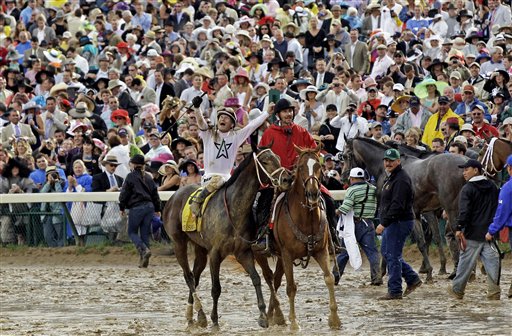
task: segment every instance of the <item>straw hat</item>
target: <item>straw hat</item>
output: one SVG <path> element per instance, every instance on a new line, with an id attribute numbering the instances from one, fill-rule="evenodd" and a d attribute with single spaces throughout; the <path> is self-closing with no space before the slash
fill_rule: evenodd
<path id="1" fill-rule="evenodd" d="M 120 165 L 120 163 L 118 161 L 116 156 L 114 155 L 107 155 L 104 160 L 101 161 L 101 164 L 104 165 L 110 164 L 113 165 Z"/>
<path id="2" fill-rule="evenodd" d="M 402 102 L 407 101 L 408 101 L 413 97 L 409 95 L 404 95 L 402 96 L 401 96 L 394 101 L 391 106 L 391 110 L 395 112 L 400 114 L 404 112 L 404 110 L 402 107 Z"/>
<path id="3" fill-rule="evenodd" d="M 179 174 L 180 173 L 179 168 L 177 164 L 174 160 L 169 160 L 158 169 L 158 173 L 163 176 L 166 175 L 166 168 L 168 167 L 172 168 L 175 172 L 177 174 Z"/>
<path id="4" fill-rule="evenodd" d="M 81 101 L 76 104 L 74 109 L 69 110 L 69 115 L 73 118 L 79 119 L 84 118 L 88 118 L 92 116 L 92 113 L 88 108 L 87 104 L 83 101 Z"/>
<path id="5" fill-rule="evenodd" d="M 213 77 L 213 73 L 211 69 L 207 67 L 200 67 L 195 73 L 200 75 L 209 79 L 212 79 Z"/>
<path id="6" fill-rule="evenodd" d="M 68 87 L 68 85 L 63 82 L 61 82 L 59 83 L 54 85 L 50 90 L 50 96 L 55 96 L 58 92 L 62 91 L 66 91 Z"/>

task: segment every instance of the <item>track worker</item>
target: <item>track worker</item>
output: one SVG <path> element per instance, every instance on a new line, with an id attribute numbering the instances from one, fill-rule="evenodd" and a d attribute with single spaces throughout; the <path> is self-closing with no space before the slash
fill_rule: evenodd
<path id="1" fill-rule="evenodd" d="M 203 189 L 199 194 L 191 199 L 191 210 L 194 216 L 199 217 L 201 213 L 202 204 L 209 194 L 221 188 L 224 183 L 231 177 L 230 173 L 234 165 L 238 149 L 254 131 L 260 127 L 270 115 L 267 111 L 264 112 L 242 129 L 235 130 L 237 119 L 234 111 L 230 108 L 220 108 L 217 112 L 217 121 L 215 126 L 209 127 L 204 118 L 202 113 L 199 108 L 202 102 L 202 98 L 197 95 L 192 101 L 199 128 L 199 136 L 203 139 L 204 155 L 204 174 L 202 180 Z M 270 114 L 272 111 L 273 107 L 269 107 Z"/>
<path id="2" fill-rule="evenodd" d="M 411 180 L 408 174 L 402 169 L 399 150 L 394 149 L 387 149 L 384 155 L 384 166 L 387 176 L 382 187 L 380 203 L 380 223 L 376 229 L 376 234 L 382 234 L 382 238 L 381 253 L 387 264 L 388 282 L 388 293 L 379 299 L 384 300 L 390 300 L 399 299 L 410 294 L 422 284 L 422 282 L 417 274 L 408 263 L 403 260 L 402 254 L 405 241 L 412 231 L 414 224 L 414 218 L 413 205 L 414 193 Z M 407 285 L 406 290 L 402 293 L 402 278 L 403 276 Z"/>
<path id="3" fill-rule="evenodd" d="M 357 243 L 360 245 L 367 257 L 370 264 L 371 284 L 377 286 L 383 284 L 380 269 L 379 253 L 375 241 L 375 229 L 372 220 L 374 218 L 377 207 L 376 192 L 376 187 L 365 181 L 365 174 L 363 169 L 357 167 L 351 169 L 349 176 L 350 186 L 347 190 L 342 204 L 336 211 L 337 215 L 347 215 L 352 209 L 354 213 L 354 232 Z M 349 258 L 347 251 L 343 250 L 337 257 L 339 273 L 333 272 L 335 279 L 335 284 L 338 284 Z"/>
<path id="4" fill-rule="evenodd" d="M 509 243 L 512 250 L 512 178 L 509 178 L 508 182 L 503 185 L 499 194 L 497 210 L 496 211 L 493 222 L 489 225 L 488 231 L 486 235 L 486 240 L 491 241 L 493 237 L 501 231 L 504 227 L 508 227 L 509 233 Z M 506 167 L 508 175 L 512 177 L 512 155 L 509 155 L 506 162 Z M 508 298 L 512 298 L 512 282 L 508 292 Z"/>
<path id="5" fill-rule="evenodd" d="M 483 169 L 481 163 L 476 160 L 470 159 L 465 164 L 458 167 L 464 169 L 463 174 L 464 178 L 467 182 L 461 190 L 459 201 L 459 215 L 457 220 L 456 237 L 462 241 L 460 255 L 456 275 L 448 289 L 449 294 L 458 299 L 463 298 L 466 285 L 479 257 L 483 264 L 487 274 L 487 281 L 488 285 L 487 298 L 491 300 L 500 300 L 499 278 L 500 274 L 500 257 L 491 236 L 489 241 L 486 240 L 489 226 L 492 222 L 498 203 L 498 188 L 483 175 Z"/>
<path id="6" fill-rule="evenodd" d="M 151 229 L 151 221 L 154 214 L 160 217 L 161 203 L 156 185 L 154 182 L 151 175 L 145 171 L 145 161 L 144 156 L 137 154 L 130 161 L 132 170 L 127 176 L 122 186 L 119 198 L 121 215 L 125 216 L 125 210 L 129 208 L 128 221 L 128 235 L 136 247 L 140 255 L 139 267 L 143 268 L 147 268 L 151 254 L 149 240 Z"/>

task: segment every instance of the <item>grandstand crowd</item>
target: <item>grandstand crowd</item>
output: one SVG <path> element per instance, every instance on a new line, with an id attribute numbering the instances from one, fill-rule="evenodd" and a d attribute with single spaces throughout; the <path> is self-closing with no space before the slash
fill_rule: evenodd
<path id="1" fill-rule="evenodd" d="M 3 0 L 0 5 L 0 173 L 0 193 L 93 192 L 118 191 L 130 170 L 129 159 L 142 153 L 160 191 L 172 190 L 201 181 L 204 153 L 195 116 L 188 108 L 195 96 L 202 96 L 201 113 L 214 126 L 218 108 L 229 107 L 235 110 L 238 128 L 242 128 L 283 97 L 295 107 L 294 123 L 306 129 L 323 147 L 325 182 L 329 189 L 342 189 L 342 155 L 347 138 L 368 137 L 383 143 L 394 141 L 424 151 L 449 152 L 476 158 L 483 139 L 496 136 L 512 141 L 512 19 L 510 1 L 490 0 L 399 1 L 327 0 L 198 1 L 80 0 Z M 2 204 L 2 243 L 38 244 L 33 233 L 36 226 L 30 216 L 16 216 L 16 205 Z M 63 220 L 55 216 L 43 216 L 44 242 L 50 246 L 63 246 Z M 258 143 L 266 127 L 279 121 L 272 117 L 252 135 L 250 141 Z M 239 148 L 236 162 L 240 163 L 252 148 L 247 144 Z M 58 211 L 59 204 L 44 204 L 37 211 Z M 25 203 L 19 212 L 31 211 Z"/>

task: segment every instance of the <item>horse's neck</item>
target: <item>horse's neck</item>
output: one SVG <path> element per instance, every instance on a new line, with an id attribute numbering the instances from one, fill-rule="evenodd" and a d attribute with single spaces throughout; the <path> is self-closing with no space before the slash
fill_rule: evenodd
<path id="1" fill-rule="evenodd" d="M 361 157 L 365 164 L 367 169 L 373 177 L 377 177 L 381 175 L 384 171 L 382 161 L 381 159 L 384 155 L 384 149 L 375 146 L 371 146 L 369 150 L 364 150 L 358 151 L 359 156 Z"/>
<path id="2" fill-rule="evenodd" d="M 227 198 L 230 204 L 230 211 L 237 214 L 237 216 L 243 216 L 246 212 L 250 212 L 260 185 L 258 180 L 257 173 L 255 170 L 255 164 L 253 162 L 242 171 L 234 183 L 227 187 L 226 194 L 227 192 Z"/>

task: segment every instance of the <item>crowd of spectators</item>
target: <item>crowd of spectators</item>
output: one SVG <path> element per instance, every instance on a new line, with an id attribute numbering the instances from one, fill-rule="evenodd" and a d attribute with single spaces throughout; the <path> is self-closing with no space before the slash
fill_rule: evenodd
<path id="1" fill-rule="evenodd" d="M 160 191 L 175 190 L 183 186 L 200 182 L 204 155 L 195 115 L 186 109 L 195 96 L 202 96 L 201 110 L 208 121 L 214 124 L 219 107 L 231 107 L 236 111 L 237 127 L 242 128 L 281 98 L 288 99 L 296 110 L 294 122 L 309 131 L 323 147 L 326 185 L 335 189 L 342 188 L 340 174 L 342 153 L 347 139 L 363 135 L 383 143 L 392 140 L 420 150 L 459 153 L 474 157 L 481 139 L 494 136 L 512 140 L 512 19 L 510 6 L 501 0 L 386 1 L 336 0 L 261 0 L 108 1 L 4 0 L 0 6 L 0 145 L 0 193 L 63 192 L 100 192 L 117 191 L 130 170 L 129 159 L 143 153 Z M 12 215 L 9 220 L 10 231 L 2 224 L 2 241 L 6 242 L 6 231 L 11 232 L 11 242 L 34 244 L 30 217 Z M 63 217 L 47 216 L 40 219 L 44 229 L 44 239 L 49 246 L 61 246 L 63 238 Z M 277 121 L 269 119 L 250 139 L 257 142 L 267 126 Z M 40 210 L 58 212 L 60 204 L 44 204 Z M 237 163 L 251 150 L 241 146 Z M 23 212 L 30 209 L 13 209 L 14 205 L 3 205 L 3 210 Z"/>

